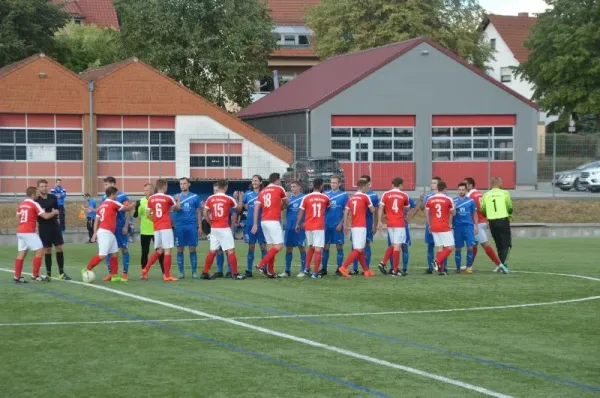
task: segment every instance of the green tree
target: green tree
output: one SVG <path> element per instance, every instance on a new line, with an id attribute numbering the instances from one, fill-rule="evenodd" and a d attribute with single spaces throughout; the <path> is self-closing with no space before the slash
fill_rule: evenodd
<path id="1" fill-rule="evenodd" d="M 517 73 L 535 85 L 533 98 L 545 110 L 551 114 L 560 115 L 566 120 L 571 112 L 583 115 L 600 115 L 600 0 L 545 0 L 551 9 L 538 16 L 537 22 L 525 44 L 531 51 L 527 61 L 516 68 Z"/>
<path id="2" fill-rule="evenodd" d="M 58 7 L 52 4 L 47 0 L 0 0 L 0 67 L 15 62 L 39 52 L 43 52 L 49 55 L 53 55 L 55 50 L 54 33 L 68 22 L 69 16 Z"/>
<path id="3" fill-rule="evenodd" d="M 476 0 L 322 0 L 319 5 L 310 9 L 307 18 L 307 24 L 315 32 L 316 52 L 323 58 L 357 51 L 423 36 L 427 36 L 476 66 L 483 69 L 486 62 L 492 54 L 491 47 L 484 42 L 481 26 L 485 13 Z"/>
<path id="4" fill-rule="evenodd" d="M 124 51 L 131 56 L 136 56 L 218 105 L 223 107 L 229 100 L 243 107 L 250 102 L 250 95 L 254 90 L 255 81 L 268 74 L 267 59 L 276 45 L 271 33 L 273 25 L 265 1 L 230 0 L 117 0 L 115 4 L 121 21 L 121 34 Z"/>
<path id="5" fill-rule="evenodd" d="M 77 73 L 81 72 L 88 68 L 97 67 L 119 61 L 123 56 L 120 43 L 119 33 L 111 28 L 101 28 L 94 25 L 81 25 L 71 22 L 65 27 L 58 31 L 55 36 L 55 40 L 58 48 L 57 53 L 57 60 L 62 64 Z"/>

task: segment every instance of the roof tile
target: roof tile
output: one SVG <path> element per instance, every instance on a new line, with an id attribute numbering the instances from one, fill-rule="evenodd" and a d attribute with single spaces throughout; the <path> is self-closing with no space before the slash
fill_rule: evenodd
<path id="1" fill-rule="evenodd" d="M 319 58 L 312 48 L 303 48 L 299 49 L 287 48 L 279 48 L 274 51 L 271 55 L 271 57 L 284 57 L 307 58 Z"/>
<path id="2" fill-rule="evenodd" d="M 523 63 L 527 60 L 530 53 L 530 50 L 525 47 L 524 43 L 531 33 L 531 29 L 537 22 L 537 17 L 521 16 L 507 16 L 490 14 L 488 17 L 488 21 L 492 23 L 519 63 Z"/>
<path id="3" fill-rule="evenodd" d="M 283 26 L 305 26 L 305 16 L 307 12 L 307 8 L 318 5 L 320 4 L 320 0 L 268 0 L 268 6 L 271 10 L 273 19 L 276 25 Z"/>
<path id="4" fill-rule="evenodd" d="M 113 0 L 49 0 L 54 4 L 64 4 L 64 10 L 73 16 L 82 18 L 86 24 L 94 24 L 100 27 L 110 27 L 118 30 L 119 26 L 116 11 L 113 4 Z"/>

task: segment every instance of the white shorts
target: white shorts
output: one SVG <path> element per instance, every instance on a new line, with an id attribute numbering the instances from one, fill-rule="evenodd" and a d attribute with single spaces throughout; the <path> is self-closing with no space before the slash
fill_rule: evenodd
<path id="1" fill-rule="evenodd" d="M 212 228 L 211 231 L 209 240 L 210 240 L 210 251 L 216 251 L 220 248 L 224 251 L 230 250 L 234 249 L 234 240 L 232 232 L 230 228 Z"/>
<path id="2" fill-rule="evenodd" d="M 166 229 L 162 230 L 154 231 L 154 249 L 170 249 L 175 247 L 174 242 L 174 237 L 172 229 Z"/>
<path id="3" fill-rule="evenodd" d="M 106 256 L 109 254 L 118 253 L 118 247 L 117 240 L 115 234 L 111 231 L 103 229 L 98 229 L 97 234 L 98 250 L 98 254 L 102 256 Z"/>
<path id="4" fill-rule="evenodd" d="M 305 231 L 306 237 L 306 239 L 308 246 L 311 246 L 319 248 L 324 248 L 325 242 L 325 231 L 323 230 L 313 230 L 311 231 Z"/>
<path id="5" fill-rule="evenodd" d="M 389 238 L 393 246 L 394 245 L 398 245 L 405 244 L 406 242 L 406 229 L 403 227 L 392 227 L 394 228 L 389 228 L 387 229 Z"/>
<path id="6" fill-rule="evenodd" d="M 477 234 L 475 237 L 477 243 L 482 244 L 488 242 L 488 238 L 486 233 L 485 231 L 487 228 L 488 224 L 486 223 L 479 223 L 478 226 L 479 229 Z"/>
<path id="7" fill-rule="evenodd" d="M 449 232 L 432 232 L 433 238 L 434 238 L 434 242 L 436 247 L 453 247 L 455 243 L 453 234 L 450 230 Z"/>
<path id="8" fill-rule="evenodd" d="M 355 249 L 364 249 L 366 245 L 367 231 L 366 227 L 359 227 L 357 228 L 351 228 L 351 232 L 352 248 Z"/>
<path id="9" fill-rule="evenodd" d="M 41 240 L 37 233 L 17 233 L 18 251 L 23 251 L 27 250 L 36 251 L 43 247 Z"/>
<path id="10" fill-rule="evenodd" d="M 266 221 L 262 221 L 261 224 L 264 236 L 267 244 L 275 245 L 279 244 L 283 244 L 284 240 L 283 237 L 283 233 L 280 221 L 274 221 L 268 220 Z"/>

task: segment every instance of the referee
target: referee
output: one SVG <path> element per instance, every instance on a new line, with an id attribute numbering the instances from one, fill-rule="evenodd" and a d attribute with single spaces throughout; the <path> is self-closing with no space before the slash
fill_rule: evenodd
<path id="1" fill-rule="evenodd" d="M 56 215 L 48 220 L 38 216 L 39 233 L 45 252 L 45 264 L 48 278 L 51 278 L 52 260 L 52 247 L 55 246 L 56 255 L 59 271 L 59 279 L 68 280 L 72 280 L 64 271 L 63 237 L 58 217 Z M 47 213 L 51 213 L 54 209 L 59 210 L 58 200 L 56 196 L 49 194 L 48 189 L 48 182 L 44 179 L 38 179 L 37 184 L 38 196 L 36 200 L 42 209 Z"/>
<path id="2" fill-rule="evenodd" d="M 492 189 L 484 194 L 481 206 L 481 213 L 489 220 L 490 231 L 495 242 L 501 264 L 496 269 L 497 272 L 500 268 L 504 274 L 509 272 L 506 263 L 512 244 L 510 222 L 510 218 L 513 212 L 512 200 L 508 191 L 502 189 L 502 180 L 498 177 L 492 178 Z"/>

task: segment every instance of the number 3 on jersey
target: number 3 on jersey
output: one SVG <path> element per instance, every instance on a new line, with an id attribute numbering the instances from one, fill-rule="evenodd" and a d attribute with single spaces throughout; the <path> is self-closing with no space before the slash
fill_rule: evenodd
<path id="1" fill-rule="evenodd" d="M 104 221 L 104 218 L 106 209 L 107 208 L 101 207 L 98 213 L 99 214 L 100 222 Z"/>
<path id="2" fill-rule="evenodd" d="M 436 216 L 438 219 L 442 217 L 441 208 L 441 204 L 436 204 L 435 208 L 436 210 Z"/>

